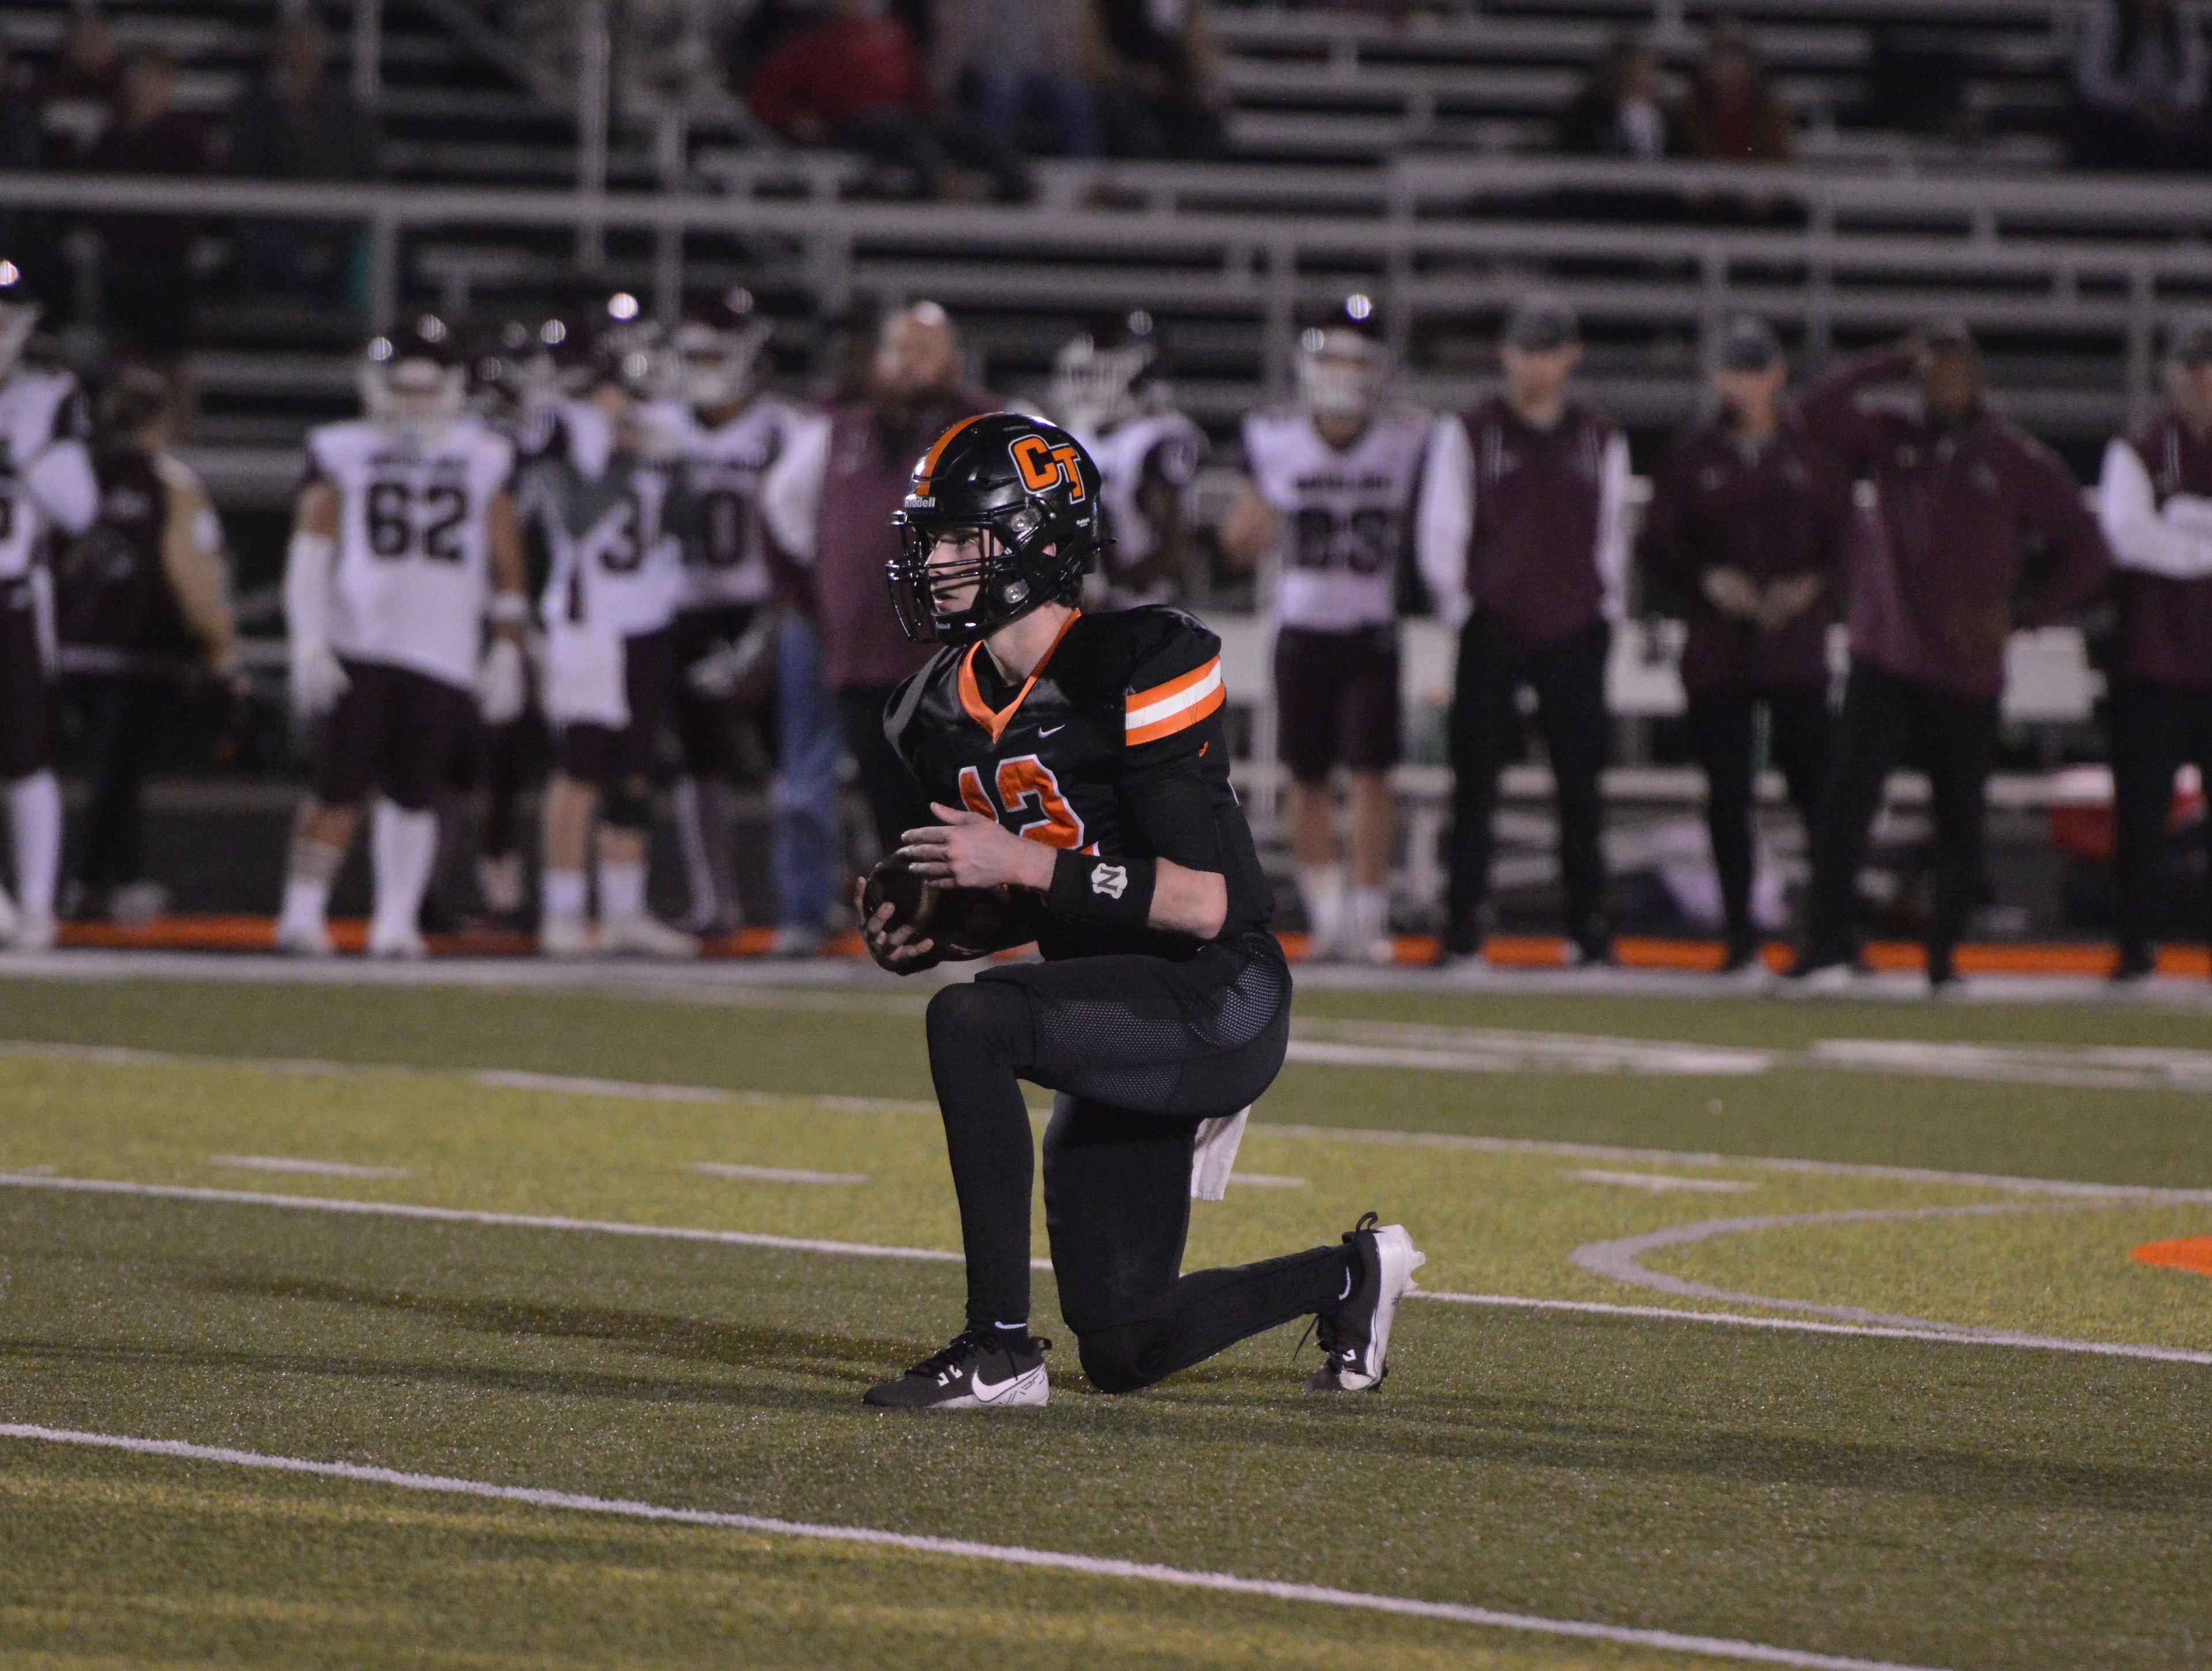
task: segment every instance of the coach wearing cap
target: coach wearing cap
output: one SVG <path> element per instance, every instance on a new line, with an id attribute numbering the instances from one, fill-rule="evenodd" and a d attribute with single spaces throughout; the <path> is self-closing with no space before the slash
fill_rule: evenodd
<path id="1" fill-rule="evenodd" d="M 1985 791 L 1996 751 L 2005 646 L 2013 630 L 2052 624 L 2099 592 L 2112 569 L 2106 544 L 2076 485 L 2051 453 L 1984 406 L 1983 368 L 1976 344 L 1963 326 L 1947 325 L 1917 335 L 1905 348 L 1864 356 L 1836 369 L 1810 393 L 1801 406 L 1808 430 L 1839 454 L 1875 499 L 1856 534 L 1850 584 L 1850 669 L 1831 771 L 1814 835 L 1810 922 L 1796 973 L 1805 977 L 1849 973 L 1857 877 L 1889 771 L 1909 757 L 1929 773 L 1936 831 L 1935 898 L 1926 931 L 1929 981 L 1937 990 L 1955 979 L 1953 959 L 1979 879 Z M 1857 403 L 1861 391 L 1910 375 L 1917 383 L 1917 411 L 1869 411 Z M 2030 546 L 2039 548 L 2039 583 L 2023 592 L 2023 560 Z"/>
<path id="2" fill-rule="evenodd" d="M 1770 753 L 1809 831 L 1828 765 L 1830 725 L 1826 639 L 1850 512 L 1849 484 L 1836 458 L 1817 444 L 1782 399 L 1787 369 L 1779 342 L 1764 321 L 1743 317 L 1726 327 L 1713 377 L 1718 412 L 1679 441 L 1655 476 L 1639 552 L 1655 595 L 1676 599 L 1690 622 L 1680 666 L 1692 747 L 1708 779 L 1707 824 L 1723 911 L 1726 970 L 1753 967 L 1759 951 L 1752 911 L 1755 724 L 1764 709 Z"/>
<path id="3" fill-rule="evenodd" d="M 2154 968 L 2157 906 L 2165 895 L 2166 839 L 2177 768 L 2185 760 L 2197 765 L 2205 784 L 2212 788 L 2212 314 L 2197 314 L 2180 319 L 2168 333 L 2163 367 L 2171 403 L 2168 412 L 2133 436 L 2112 440 L 2105 453 L 2100 488 L 2100 521 L 2113 552 L 2116 631 L 2109 661 L 2110 692 L 2107 710 L 2113 769 L 2120 980 L 2139 979 Z"/>
<path id="4" fill-rule="evenodd" d="M 1559 855 L 1572 955 L 1586 962 L 1608 960 L 1599 779 L 1610 737 L 1603 683 L 1612 623 L 1624 613 L 1630 466 L 1626 440 L 1607 422 L 1567 393 L 1582 352 L 1576 318 L 1560 298 L 1540 293 L 1524 299 L 1508 319 L 1501 347 L 1506 390 L 1437 425 L 1427 454 L 1418 531 L 1419 565 L 1445 619 L 1461 626 L 1450 741 L 1455 781 L 1445 958 L 1477 955 L 1486 930 L 1498 778 L 1519 740 L 1518 692 L 1530 687 L 1556 786 Z"/>

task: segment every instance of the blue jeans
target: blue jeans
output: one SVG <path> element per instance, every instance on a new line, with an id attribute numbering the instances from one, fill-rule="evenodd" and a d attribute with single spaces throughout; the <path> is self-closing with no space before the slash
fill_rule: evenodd
<path id="1" fill-rule="evenodd" d="M 842 851 L 838 772 L 842 750 L 837 710 L 823 683 L 823 649 L 815 625 L 793 610 L 781 615 L 777 642 L 779 771 L 775 787 L 774 875 L 782 927 L 828 926 L 837 903 L 835 893 Z"/>

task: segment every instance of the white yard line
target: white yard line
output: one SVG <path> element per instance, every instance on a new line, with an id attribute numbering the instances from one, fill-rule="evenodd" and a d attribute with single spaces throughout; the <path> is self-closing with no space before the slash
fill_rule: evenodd
<path id="1" fill-rule="evenodd" d="M 366 1179 L 399 1179 L 408 1176 L 408 1168 L 287 1157 L 257 1156 L 216 1156 L 209 1157 L 210 1166 L 279 1174 L 320 1175 Z"/>
<path id="2" fill-rule="evenodd" d="M 1595 1641 L 1817 1671 L 1929 1671 L 1889 1662 L 1822 1654 L 1734 1639 L 1552 1618 L 1464 1605 L 1027 1547 L 672 1506 L 347 1463 L 323 1461 L 185 1442 L 17 1424 L 0 1424 L 0 1439 L 89 1447 L 225 1466 L 328 1478 L 415 1491 L 514 1503 L 528 1506 L 799 1539 L 888 1547 L 921 1554 L 1458 1623 L 1486 1628 Z"/>
<path id="3" fill-rule="evenodd" d="M 963 1264 L 958 1252 L 748 1233 L 282 1194 L 61 1177 L 38 1171 L 0 1173 L 0 1187 L 189 1201 L 491 1226 L 708 1242 L 829 1255 Z M 1850 1325 L 1786 1318 L 1735 1315 L 1661 1307 L 1626 1307 L 1528 1297 L 1470 1295 L 1416 1289 L 1407 1297 L 1461 1303 L 1603 1313 L 1680 1321 L 1718 1323 L 1814 1333 L 1932 1340 L 1946 1344 L 2029 1348 L 2177 1362 L 2212 1363 L 2212 1352 L 2128 1343 L 2104 1343 L 1936 1326 Z M 1790 1303 L 1745 1296 L 1741 1303 L 1759 1306 Z M 1050 1273 L 1049 1259 L 1032 1258 L 1031 1269 Z"/>
<path id="4" fill-rule="evenodd" d="M 1686 1178 L 1664 1174 L 1584 1168 L 1566 1174 L 1577 1181 L 1636 1188 L 1656 1192 L 1680 1192 L 1712 1193 L 1731 1193 L 1754 1190 L 1758 1186 L 1742 1180 Z"/>
<path id="5" fill-rule="evenodd" d="M 2010 1347 L 2212 1366 L 2212 1351 L 2124 1343 L 2100 1342 L 1999 1332 L 1971 1333 L 1943 1326 L 1917 1328 L 1821 1321 L 1794 1317 L 1753 1316 L 1662 1307 L 1415 1289 L 1406 1298 L 1468 1306 L 1551 1311 L 1714 1325 L 1781 1332 L 1934 1342 L 1938 1344 Z"/>
<path id="6" fill-rule="evenodd" d="M 867 1174 L 714 1162 L 695 1162 L 690 1169 L 697 1174 L 726 1180 L 789 1183 L 821 1186 L 858 1186 L 868 1183 Z"/>
<path id="7" fill-rule="evenodd" d="M 1363 1127 L 1341 1127 L 1262 1120 L 1252 1129 L 1270 1137 L 1657 1165 L 1744 1168 L 1819 1176 L 1851 1177 L 1948 1186 L 1986 1187 L 2015 1192 L 2185 1205 L 2212 1204 L 2212 1188 L 2179 1188 L 2044 1179 L 1867 1163 Z M 410 1065 L 189 1053 L 115 1046 L 0 1040 L 0 1059 L 10 1056 L 135 1067 L 186 1065 L 325 1076 L 397 1075 L 556 1095 L 767 1107 L 800 1106 L 837 1112 L 939 1116 L 935 1104 L 923 1101 L 738 1090 L 492 1069 L 422 1068 Z M 1033 1117 L 1050 1111 L 1032 1107 Z"/>

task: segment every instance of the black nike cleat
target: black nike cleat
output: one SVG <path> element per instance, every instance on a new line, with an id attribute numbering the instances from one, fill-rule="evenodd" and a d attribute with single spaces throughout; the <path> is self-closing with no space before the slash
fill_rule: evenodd
<path id="1" fill-rule="evenodd" d="M 969 1331 L 954 1338 L 944 1350 L 910 1368 L 903 1375 L 871 1387 L 864 1395 L 864 1402 L 876 1407 L 906 1409 L 1002 1408 L 1045 1406 L 1048 1399 L 1048 1379 L 1043 1358 L 1051 1341 L 1030 1335 L 1012 1347 L 1000 1344 L 997 1331 Z"/>
<path id="2" fill-rule="evenodd" d="M 1377 1388 L 1386 1375 L 1389 1339 L 1399 1302 L 1413 1287 L 1413 1272 L 1426 1262 L 1402 1225 L 1376 1226 L 1377 1215 L 1370 1211 L 1344 1239 L 1357 1259 L 1350 1293 L 1316 1319 L 1316 1333 L 1327 1361 L 1305 1383 L 1305 1392 L 1358 1392 Z"/>

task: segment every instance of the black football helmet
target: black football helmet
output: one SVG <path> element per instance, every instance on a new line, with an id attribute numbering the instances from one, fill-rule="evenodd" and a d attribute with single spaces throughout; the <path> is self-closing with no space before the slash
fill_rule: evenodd
<path id="1" fill-rule="evenodd" d="M 969 644 L 1048 602 L 1074 602 L 1104 543 L 1099 506 L 1100 473 L 1081 445 L 1063 429 L 1024 414 L 1003 411 L 963 419 L 942 433 L 915 467 L 909 493 L 893 518 L 902 548 L 886 566 L 892 602 L 905 636 L 915 642 Z M 957 540 L 961 555 L 932 562 L 932 553 L 947 540 Z"/>

